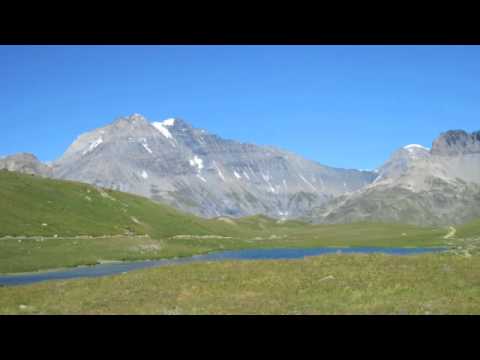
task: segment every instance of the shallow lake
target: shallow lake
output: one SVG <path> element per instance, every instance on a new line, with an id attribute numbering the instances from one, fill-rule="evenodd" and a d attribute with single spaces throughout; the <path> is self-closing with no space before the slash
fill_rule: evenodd
<path id="1" fill-rule="evenodd" d="M 134 270 L 169 265 L 182 264 L 196 262 L 231 260 L 262 260 L 285 259 L 301 259 L 310 256 L 316 256 L 326 254 L 349 254 L 360 253 L 364 254 L 379 253 L 383 253 L 393 255 L 410 255 L 443 251 L 446 248 L 394 248 L 366 247 L 344 248 L 321 247 L 317 248 L 283 248 L 261 249 L 250 249 L 216 252 L 207 254 L 181 258 L 144 261 L 111 263 L 77 267 L 73 268 L 32 273 L 5 275 L 0 275 L 0 285 L 20 285 L 49 280 L 60 280 L 89 277 L 95 277 L 119 274 Z"/>

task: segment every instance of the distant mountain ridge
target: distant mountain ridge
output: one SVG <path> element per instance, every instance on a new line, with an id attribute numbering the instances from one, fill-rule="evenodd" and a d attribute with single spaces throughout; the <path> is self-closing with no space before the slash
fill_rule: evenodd
<path id="1" fill-rule="evenodd" d="M 451 130 L 441 134 L 433 143 L 432 148 L 432 155 L 443 156 L 450 156 L 470 154 L 476 154 L 480 153 L 480 131 L 474 132 L 470 134 L 462 130 Z"/>
<path id="2" fill-rule="evenodd" d="M 404 222 L 419 225 L 439 225 L 461 223 L 480 216 L 480 132 L 468 133 L 462 130 L 451 130 L 443 133 L 433 141 L 431 149 L 413 143 L 399 149 L 380 167 L 373 172 L 329 167 L 303 158 L 293 153 L 270 146 L 259 146 L 225 139 L 201 129 L 196 129 L 183 119 L 177 118 L 151 122 L 138 113 L 116 120 L 105 126 L 80 135 L 59 159 L 48 165 L 43 164 L 31 154 L 19 154 L 0 159 L 0 168 L 63 179 L 75 180 L 103 187 L 141 195 L 204 217 L 230 216 L 235 217 L 260 214 L 279 219 L 298 218 L 319 223 L 340 223 L 360 221 Z"/>
<path id="3" fill-rule="evenodd" d="M 0 169 L 5 169 L 11 171 L 15 171 L 30 174 L 45 176 L 51 177 L 53 175 L 51 167 L 45 164 L 41 163 L 35 155 L 30 153 L 17 153 L 0 159 Z"/>
<path id="4" fill-rule="evenodd" d="M 338 223 L 357 221 L 377 221 L 402 222 L 420 225 L 439 225 L 463 223 L 480 216 L 480 132 L 468 133 L 456 130 L 443 133 L 433 142 L 431 150 L 418 145 L 408 146 L 394 152 L 390 158 L 379 170 L 379 175 L 376 180 L 364 188 L 346 196 L 341 196 L 313 210 L 307 217 L 315 222 Z"/>

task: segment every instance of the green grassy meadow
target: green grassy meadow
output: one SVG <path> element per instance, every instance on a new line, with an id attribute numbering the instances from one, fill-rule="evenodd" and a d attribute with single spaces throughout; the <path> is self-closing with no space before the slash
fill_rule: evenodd
<path id="1" fill-rule="evenodd" d="M 443 236 L 448 230 L 441 228 L 421 228 L 409 225 L 360 223 L 336 225 L 315 225 L 294 221 L 280 222 L 261 215 L 235 219 L 203 219 L 141 197 L 116 191 L 99 189 L 86 184 L 68 181 L 55 180 L 0 170 L 0 196 L 3 200 L 0 204 L 0 273 L 24 272 L 99 263 L 103 261 L 139 260 L 186 256 L 220 250 L 252 248 L 337 246 L 438 246 L 444 244 Z"/>
<path id="2" fill-rule="evenodd" d="M 176 265 L 129 272 L 125 274 L 98 278 L 55 281 L 22 286 L 0 288 L 0 313 L 5 314 L 480 314 L 480 256 L 468 258 L 449 254 L 436 254 L 405 256 L 355 254 L 357 255 L 325 255 L 304 260 L 262 261 L 232 261 Z"/>
<path id="3" fill-rule="evenodd" d="M 362 223 L 331 225 L 316 225 L 293 221 L 280 222 L 261 215 L 235 219 L 202 219 L 141 197 L 75 182 L 54 180 L 0 170 L 0 274 L 37 271 L 114 261 L 127 261 L 179 257 L 216 251 L 235 249 L 287 247 L 352 247 L 356 246 L 407 247 L 450 246 L 451 253 L 403 256 L 381 255 L 327 255 L 301 260 L 229 261 L 184 264 L 136 271 L 108 277 L 49 282 L 13 287 L 0 287 L 0 314 L 327 314 L 460 314 L 480 313 L 480 255 L 480 220 L 456 227 L 426 228 L 400 224 Z"/>

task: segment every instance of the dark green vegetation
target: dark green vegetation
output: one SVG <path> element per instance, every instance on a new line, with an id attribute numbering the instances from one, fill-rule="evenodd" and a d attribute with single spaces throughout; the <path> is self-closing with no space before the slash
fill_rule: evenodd
<path id="1" fill-rule="evenodd" d="M 221 218 L 208 220 L 193 216 L 141 197 L 115 191 L 101 189 L 81 183 L 48 179 L 39 177 L 0 170 L 0 238 L 0 272 L 20 272 L 96 263 L 111 260 L 134 260 L 181 256 L 227 249 L 285 247 L 347 246 L 436 246 L 445 244 L 443 237 L 447 232 L 447 228 L 421 228 L 409 225 L 360 223 L 339 225 L 310 225 L 297 221 L 280 222 L 264 216 L 255 216 L 238 219 Z M 469 233 L 476 231 L 474 226 Z"/>
<path id="2" fill-rule="evenodd" d="M 218 262 L 168 266 L 102 278 L 48 282 L 25 286 L 0 288 L 0 313 L 41 314 L 480 314 L 480 256 L 466 257 L 449 254 L 430 254 L 411 256 L 368 255 L 326 255 L 305 260 L 279 261 Z"/>

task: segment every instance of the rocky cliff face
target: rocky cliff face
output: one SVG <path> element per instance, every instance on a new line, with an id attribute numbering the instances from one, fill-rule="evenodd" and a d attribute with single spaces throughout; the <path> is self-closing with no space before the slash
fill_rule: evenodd
<path id="1" fill-rule="evenodd" d="M 480 154 L 480 131 L 474 132 L 470 134 L 462 130 L 452 130 L 441 134 L 433 143 L 432 148 L 432 155 L 441 156 L 455 156 L 469 154 Z"/>
<path id="2" fill-rule="evenodd" d="M 0 160 L 0 169 L 5 169 L 11 171 L 15 171 L 43 176 L 52 176 L 52 168 L 40 162 L 33 154 L 27 153 L 19 153 L 12 155 L 8 156 Z"/>
<path id="3" fill-rule="evenodd" d="M 347 196 L 340 196 L 313 210 L 308 216 L 312 221 L 330 223 L 361 221 L 377 221 L 410 223 L 420 225 L 440 225 L 462 223 L 480 216 L 480 141 L 478 132 L 470 134 L 462 131 L 450 131 L 440 135 L 433 143 L 431 150 L 419 145 L 409 145 L 395 152 L 391 157 L 379 170 L 379 177 L 366 187 Z"/>
<path id="4" fill-rule="evenodd" d="M 375 180 L 375 183 L 384 182 L 391 182 L 400 177 L 407 172 L 419 162 L 430 158 L 430 151 L 428 148 L 415 144 L 410 144 L 398 150 L 392 154 L 389 160 L 378 169 L 378 176 Z"/>
<path id="5" fill-rule="evenodd" d="M 53 165 L 54 177 L 76 180 L 145 196 L 206 217 L 213 217 L 222 215 L 241 216 L 261 213 L 272 217 L 289 218 L 301 216 L 308 210 L 325 202 L 335 196 L 359 189 L 372 182 L 377 175 L 372 172 L 331 168 L 302 158 L 292 153 L 271 147 L 264 147 L 223 139 L 202 129 L 196 129 L 181 119 L 170 119 L 160 122 L 150 122 L 141 115 L 136 114 L 116 120 L 111 124 L 80 136 Z"/>

